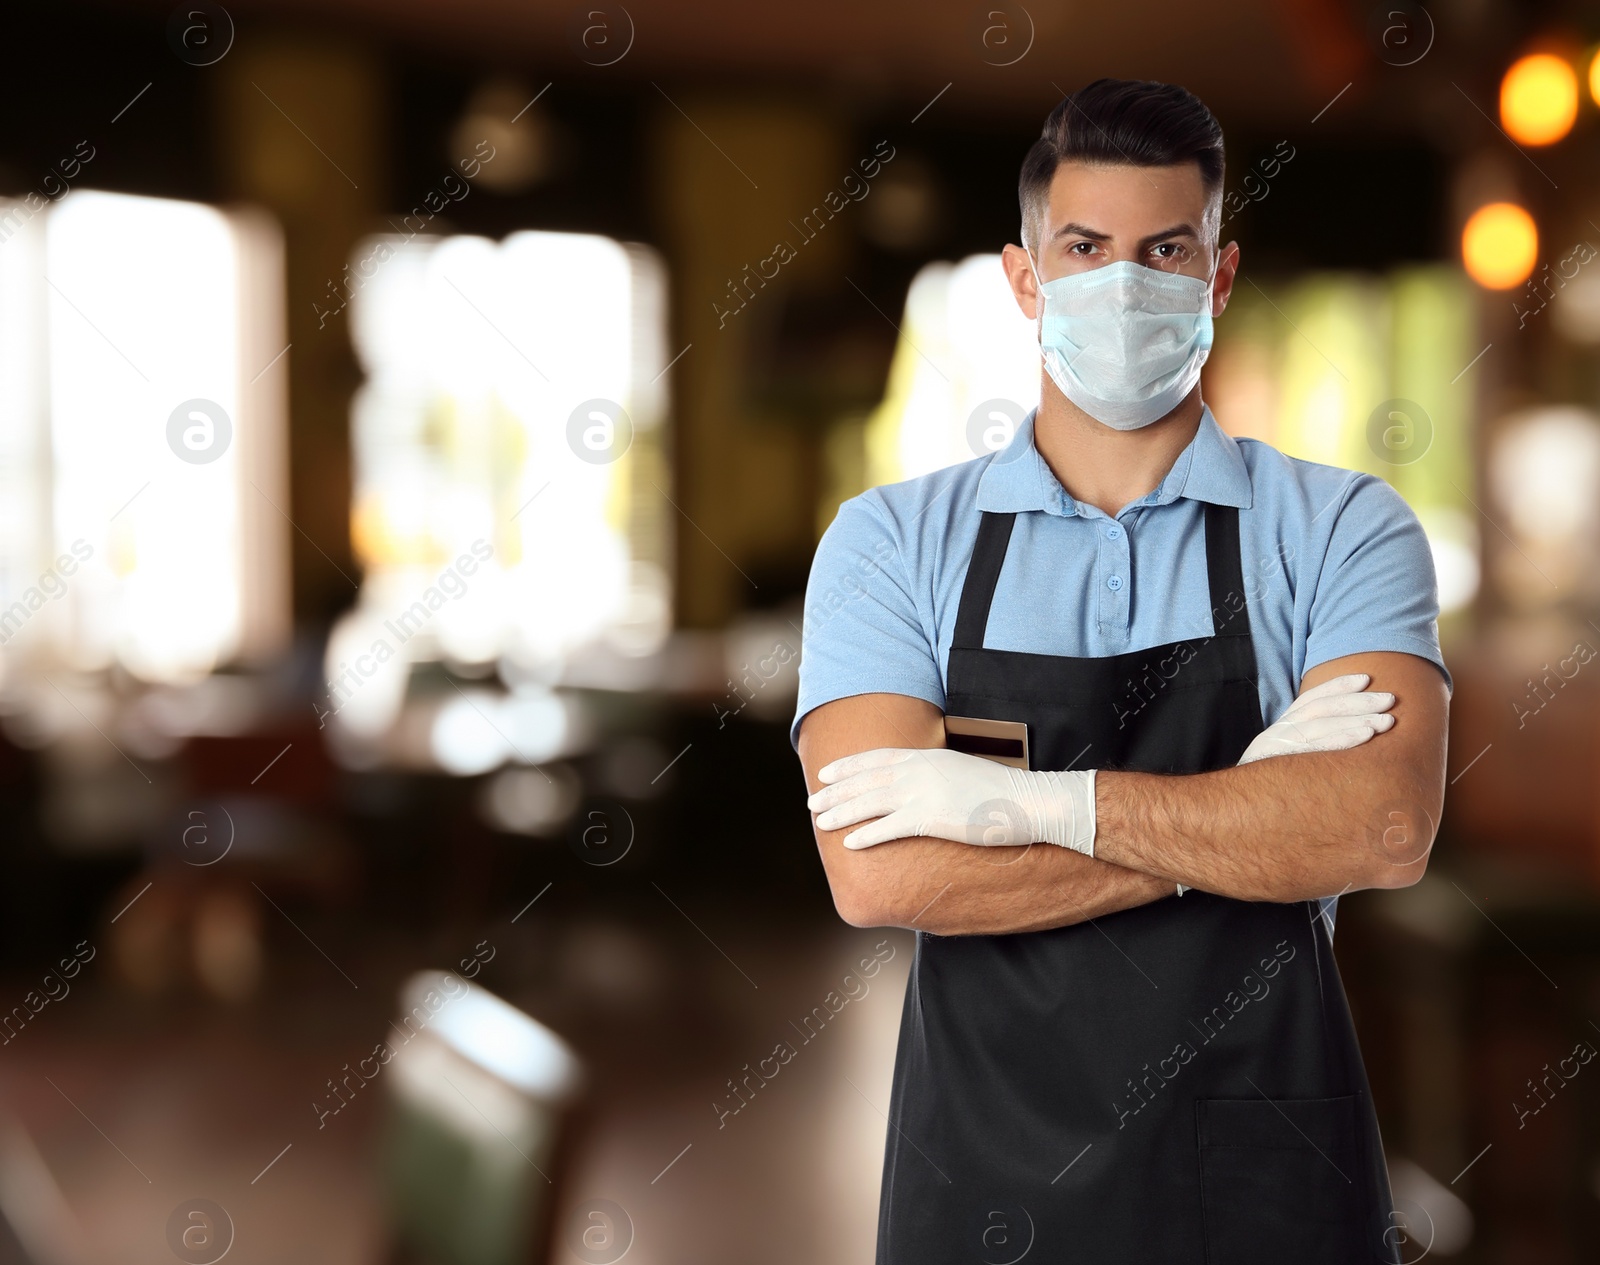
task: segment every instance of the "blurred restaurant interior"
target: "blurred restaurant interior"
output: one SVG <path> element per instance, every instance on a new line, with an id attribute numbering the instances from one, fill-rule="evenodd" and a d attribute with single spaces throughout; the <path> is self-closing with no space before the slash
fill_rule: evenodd
<path id="1" fill-rule="evenodd" d="M 1600 644 L 1600 172 L 1600 7 L 1556 0 L 1146 0 L 1092 7 L 953 2 L 761 8 L 711 0 L 516 6 L 503 0 L 239 0 L 228 5 L 63 0 L 7 10 L 0 175 L 0 1262 L 259 1262 L 844 1262 L 870 1259 L 909 932 L 850 928 L 833 913 L 789 739 L 808 562 L 842 499 L 993 450 L 1039 398 L 1039 351 L 995 260 L 1017 236 L 1016 171 L 1044 116 L 1064 93 L 1103 75 L 1181 82 L 1212 106 L 1229 137 L 1223 231 L 1244 253 L 1203 391 L 1227 431 L 1386 478 L 1418 512 L 1434 550 L 1454 697 L 1446 810 L 1428 877 L 1412 888 L 1344 897 L 1336 941 L 1380 1114 L 1407 1254 L 1471 1262 L 1592 1261 L 1600 1235 L 1600 1072 L 1576 1075 L 1600 1043 L 1600 672 L 1582 672 Z"/>

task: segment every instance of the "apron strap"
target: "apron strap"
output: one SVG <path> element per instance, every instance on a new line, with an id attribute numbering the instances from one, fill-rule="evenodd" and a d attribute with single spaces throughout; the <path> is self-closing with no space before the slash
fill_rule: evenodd
<path id="1" fill-rule="evenodd" d="M 1205 514 L 1207 567 L 1215 637 L 1249 637 L 1251 633 L 1247 593 L 1243 578 L 1237 507 L 1206 503 Z"/>
<path id="2" fill-rule="evenodd" d="M 992 600 L 1015 522 L 1016 514 L 984 511 L 981 515 L 976 541 L 964 581 L 953 638 L 953 647 L 982 649 Z"/>

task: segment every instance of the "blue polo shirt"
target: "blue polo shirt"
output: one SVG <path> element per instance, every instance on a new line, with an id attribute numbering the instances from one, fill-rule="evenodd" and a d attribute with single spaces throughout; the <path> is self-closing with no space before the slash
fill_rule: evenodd
<path id="1" fill-rule="evenodd" d="M 993 454 L 866 492 L 844 503 L 815 551 L 806 595 L 797 709 L 790 733 L 795 746 L 803 716 L 828 700 L 869 692 L 902 693 L 945 707 L 948 659 L 961 591 L 982 511 L 1018 512 L 983 642 L 987 648 L 1076 657 L 1104 657 L 1212 634 L 1205 548 L 1204 502 L 1238 507 L 1242 564 L 1257 662 L 1262 716 L 1270 724 L 1292 703 L 1307 669 L 1358 652 L 1399 651 L 1428 659 L 1450 680 L 1438 647 L 1436 578 L 1429 544 L 1413 511 L 1387 483 L 1373 476 L 1294 459 L 1259 441 L 1229 437 L 1205 407 L 1197 433 L 1156 488 L 1112 517 L 1069 496 L 1034 445 L 1034 412 L 1022 421 L 1008 446 Z"/>

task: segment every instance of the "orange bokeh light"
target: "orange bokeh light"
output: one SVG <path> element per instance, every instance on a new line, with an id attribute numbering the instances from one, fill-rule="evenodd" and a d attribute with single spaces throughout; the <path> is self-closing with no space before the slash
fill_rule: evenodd
<path id="1" fill-rule="evenodd" d="M 1596 50 L 1590 62 L 1588 73 L 1588 85 L 1591 97 L 1597 105 L 1600 105 L 1600 49 Z"/>
<path id="2" fill-rule="evenodd" d="M 1538 232 L 1531 215 L 1523 208 L 1513 203 L 1497 202 L 1480 207 L 1468 220 L 1462 232 L 1462 257 L 1466 271 L 1473 280 L 1490 289 L 1508 289 L 1522 283 L 1532 272 L 1538 254 Z"/>
<path id="3" fill-rule="evenodd" d="M 1503 127 L 1514 140 L 1528 145 L 1548 145 L 1560 140 L 1571 130 L 1576 119 L 1579 93 L 1576 75 L 1567 60 L 1546 53 L 1523 56 L 1507 70 L 1502 82 L 1500 96 L 1500 114 Z"/>

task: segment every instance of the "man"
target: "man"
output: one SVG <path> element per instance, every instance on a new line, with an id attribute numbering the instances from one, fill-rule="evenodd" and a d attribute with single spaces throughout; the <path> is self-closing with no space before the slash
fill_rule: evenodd
<path id="1" fill-rule="evenodd" d="M 1198 377 L 1239 267 L 1238 245 L 1219 243 L 1223 135 L 1207 108 L 1181 87 L 1102 79 L 1054 109 L 1021 169 L 1022 246 L 1006 246 L 1002 262 L 1019 307 L 1039 324 L 1042 400 L 1002 452 L 865 494 L 842 505 L 812 564 L 794 739 L 805 769 L 820 851 L 839 913 L 854 926 L 898 925 L 918 931 L 895 1072 L 877 1244 L 880 1265 L 957 1261 L 1336 1262 L 1395 1261 L 1398 1237 L 1375 1116 L 1331 947 L 1334 898 L 1353 889 L 1403 887 L 1421 877 L 1442 805 L 1449 680 L 1438 649 L 1436 586 L 1428 544 L 1413 514 L 1381 479 L 1290 459 L 1259 442 L 1230 439 L 1202 402 Z"/>

